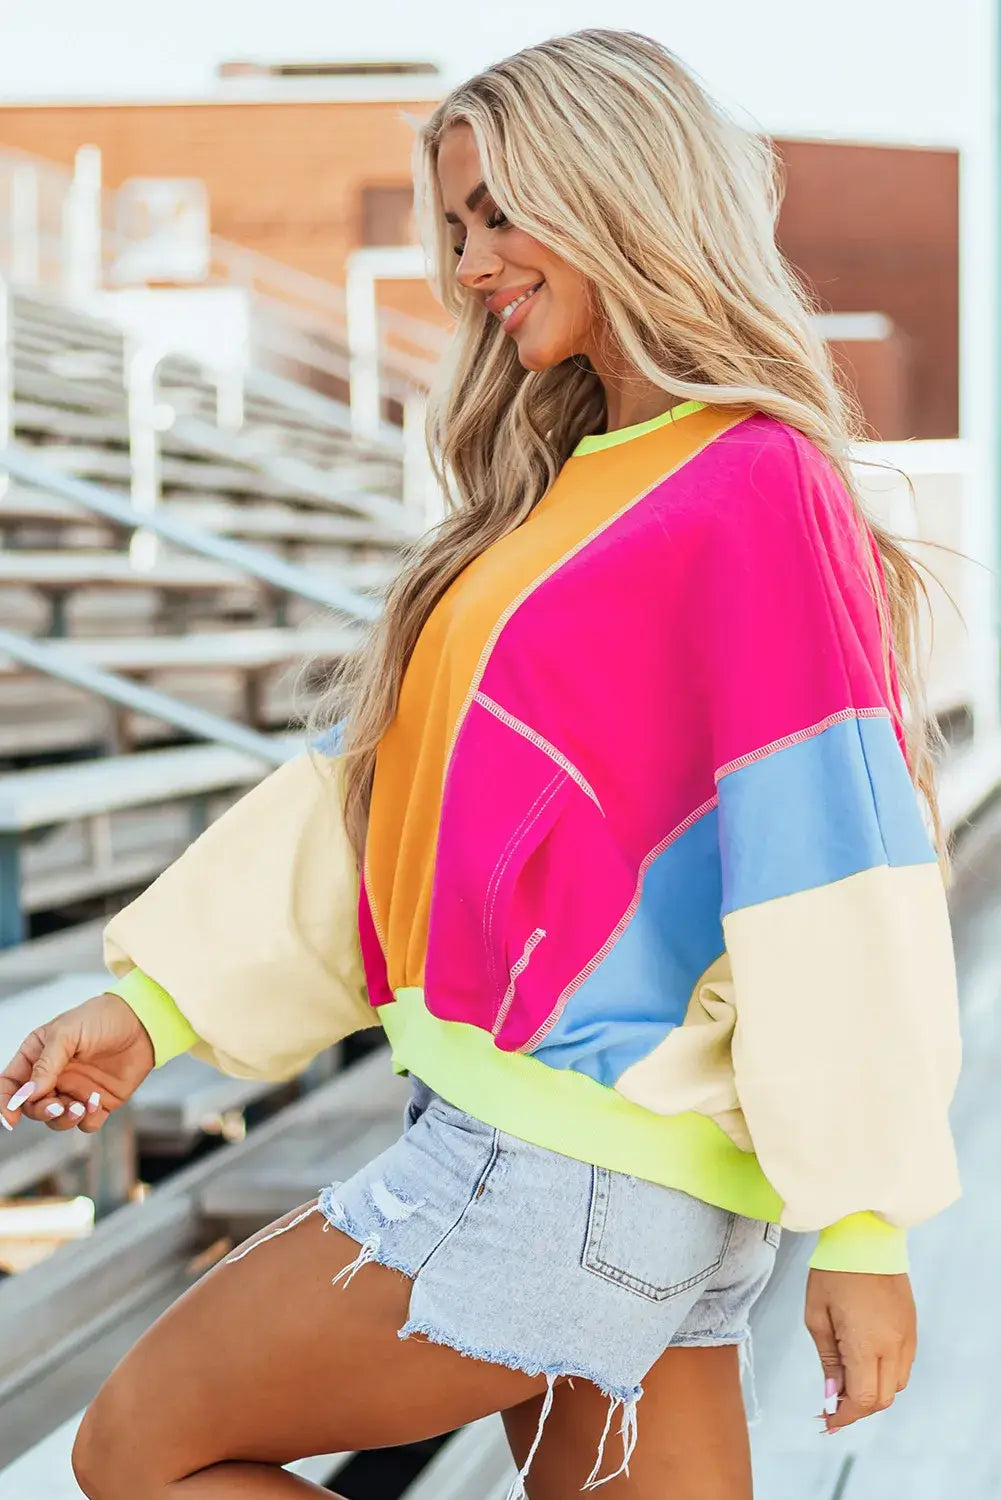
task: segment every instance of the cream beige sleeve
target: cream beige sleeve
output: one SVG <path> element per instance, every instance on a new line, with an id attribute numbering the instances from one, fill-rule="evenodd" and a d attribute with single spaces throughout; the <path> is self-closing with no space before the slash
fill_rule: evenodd
<path id="1" fill-rule="evenodd" d="M 359 882 L 355 858 L 343 825 L 342 761 L 311 751 L 281 767 L 239 800 L 140 896 L 109 921 L 104 936 L 105 961 L 117 979 L 139 969 L 166 992 L 197 1038 L 190 1051 L 231 1076 L 282 1080 L 295 1076 L 321 1051 L 358 1030 L 379 1024 L 376 1011 L 368 1004 L 358 934 Z"/>
<path id="2" fill-rule="evenodd" d="M 723 921 L 732 968 L 736 1020 L 732 1048 L 737 1092 L 761 1166 L 785 1203 L 781 1222 L 794 1230 L 822 1229 L 850 1216 L 869 1210 L 901 1229 L 936 1215 L 959 1195 L 959 1180 L 948 1116 L 961 1059 L 951 935 L 939 868 L 930 862 L 906 867 L 874 867 L 833 883 L 732 912 Z"/>

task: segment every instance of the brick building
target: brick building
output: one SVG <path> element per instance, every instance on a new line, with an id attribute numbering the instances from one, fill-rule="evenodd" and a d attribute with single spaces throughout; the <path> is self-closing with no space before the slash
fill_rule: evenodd
<path id="1" fill-rule="evenodd" d="M 31 104 L 0 107 L 0 146 L 13 146 L 66 165 L 84 143 L 100 146 L 106 184 L 112 188 L 133 177 L 199 177 L 207 184 L 214 232 L 322 277 L 340 281 L 349 251 L 366 244 L 405 243 L 411 237 L 410 184 L 411 122 L 433 108 L 439 80 L 426 65 L 402 65 L 394 72 L 361 68 L 224 66 L 217 96 L 188 102 Z M 779 232 L 783 250 L 832 313 L 879 315 L 834 323 L 830 333 L 838 362 L 857 386 L 871 431 L 886 438 L 955 436 L 958 422 L 958 158 L 954 151 L 781 139 L 787 186 Z M 386 304 L 422 317 L 441 316 L 427 288 L 415 283 L 394 283 L 382 290 Z"/>

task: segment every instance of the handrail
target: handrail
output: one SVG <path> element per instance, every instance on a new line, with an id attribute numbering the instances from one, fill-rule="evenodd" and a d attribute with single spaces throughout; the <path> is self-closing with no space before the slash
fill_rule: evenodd
<path id="1" fill-rule="evenodd" d="M 57 645 L 36 640 L 0 626 L 0 655 L 5 654 L 40 672 L 86 690 L 129 709 L 171 724 L 202 739 L 222 744 L 231 749 L 248 754 L 274 767 L 282 765 L 302 748 L 294 737 L 271 737 L 115 673 L 90 665 Z"/>
<path id="2" fill-rule="evenodd" d="M 316 276 L 249 247 L 210 234 L 208 285 L 226 284 L 244 287 L 255 299 L 268 300 L 284 308 L 289 316 L 308 317 L 318 334 L 333 335 L 347 348 L 345 293 L 342 285 Z M 36 154 L 5 146 L 0 147 L 0 174 L 5 164 L 34 174 L 38 181 L 68 200 L 75 182 L 73 171 Z M 393 330 L 415 348 L 427 350 L 433 365 L 447 336 L 437 325 L 388 309 L 382 314 L 387 332 Z M 102 186 L 99 191 L 103 263 L 117 253 L 118 235 L 115 223 L 115 191 Z M 384 342 L 380 357 L 388 373 L 406 380 L 421 362 Z"/>
<path id="3" fill-rule="evenodd" d="M 351 490 L 313 465 L 292 455 L 281 453 L 266 454 L 238 433 L 227 432 L 196 416 L 183 416 L 175 419 L 170 429 L 171 436 L 191 449 L 217 458 L 251 465 L 260 473 L 277 480 L 294 491 L 326 503 L 345 506 L 384 526 L 402 542 L 417 539 L 423 532 L 422 523 L 398 501 L 363 490 Z"/>
<path id="4" fill-rule="evenodd" d="M 179 547 L 213 559 L 272 586 L 278 591 L 300 597 L 366 623 L 376 620 L 382 611 L 379 602 L 336 582 L 316 579 L 309 571 L 285 562 L 249 544 L 206 533 L 196 527 L 158 511 L 142 512 L 114 493 L 88 481 L 53 472 L 18 445 L 0 450 L 0 469 L 46 492 L 58 495 L 125 526 L 150 531 Z"/>

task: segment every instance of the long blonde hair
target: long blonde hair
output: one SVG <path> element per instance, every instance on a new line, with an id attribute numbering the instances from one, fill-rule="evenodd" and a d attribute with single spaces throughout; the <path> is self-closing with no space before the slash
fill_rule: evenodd
<path id="1" fill-rule="evenodd" d="M 809 300 L 775 245 L 779 190 L 769 143 L 731 120 L 666 48 L 632 31 L 589 29 L 526 48 L 452 90 L 420 129 L 414 154 L 418 218 L 440 299 L 458 323 L 429 399 L 427 445 L 450 513 L 411 554 L 365 647 L 348 665 L 320 706 L 324 722 L 346 713 L 346 813 L 351 840 L 362 858 L 378 743 L 395 714 L 403 674 L 426 619 L 449 585 L 475 557 L 522 522 L 548 490 L 579 439 L 605 426 L 604 387 L 587 359 L 573 358 L 540 372 L 526 372 L 502 326 L 458 282 L 435 169 L 442 135 L 457 123 L 472 127 L 487 188 L 502 213 L 587 277 L 611 342 L 643 378 L 677 399 L 755 408 L 797 428 L 830 457 L 861 512 L 849 463 L 849 445 L 860 429 L 853 407 L 835 383 L 828 351 L 811 325 Z M 933 732 L 923 711 L 917 655 L 923 580 L 897 540 L 869 519 L 881 558 L 886 604 L 874 568 L 873 585 L 882 612 L 887 671 L 892 652 L 906 708 L 905 732 L 911 776 L 924 793 L 940 838 L 933 774 Z"/>

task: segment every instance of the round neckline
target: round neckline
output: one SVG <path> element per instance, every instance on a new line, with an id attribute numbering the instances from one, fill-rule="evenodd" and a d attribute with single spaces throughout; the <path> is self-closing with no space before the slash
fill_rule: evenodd
<path id="1" fill-rule="evenodd" d="M 586 436 L 579 441 L 570 456 L 578 457 L 618 445 L 644 435 L 670 423 L 674 422 L 705 408 L 706 402 L 688 401 L 670 408 L 665 412 L 648 420 L 609 432 Z"/>

